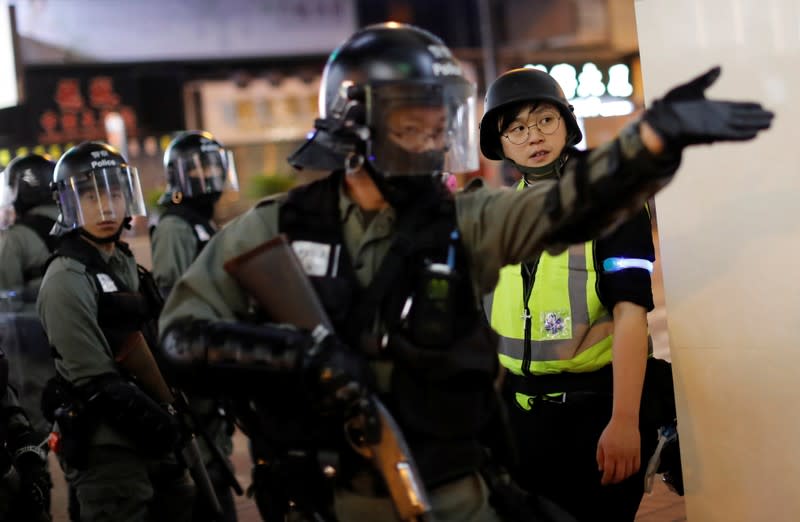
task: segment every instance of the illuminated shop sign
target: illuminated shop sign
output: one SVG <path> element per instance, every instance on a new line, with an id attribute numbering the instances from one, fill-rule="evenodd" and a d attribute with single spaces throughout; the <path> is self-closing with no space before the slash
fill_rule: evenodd
<path id="1" fill-rule="evenodd" d="M 630 81 L 630 68 L 624 64 L 616 64 L 603 71 L 594 63 L 589 62 L 582 65 L 579 71 L 575 66 L 565 63 L 555 64 L 548 69 L 544 64 L 528 64 L 524 67 L 533 68 L 547 72 L 557 80 L 570 102 L 575 108 L 575 114 L 579 117 L 613 116 L 626 115 L 634 111 L 635 105 L 628 99 L 633 92 L 633 86 Z"/>

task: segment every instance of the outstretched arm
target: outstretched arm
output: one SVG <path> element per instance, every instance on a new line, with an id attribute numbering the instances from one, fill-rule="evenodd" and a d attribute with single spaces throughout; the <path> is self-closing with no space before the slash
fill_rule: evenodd
<path id="1" fill-rule="evenodd" d="M 724 141 L 742 141 L 754 138 L 759 131 L 769 128 L 773 115 L 756 103 L 707 100 L 703 92 L 719 75 L 719 69 L 713 69 L 696 79 L 675 88 L 645 112 L 643 119 L 625 128 L 616 139 L 587 153 L 574 150 L 559 180 L 540 182 L 522 192 L 479 190 L 459 195 L 457 202 L 459 228 L 470 253 L 478 291 L 489 292 L 497 281 L 497 272 L 502 266 L 533 259 L 544 249 L 554 253 L 560 252 L 570 244 L 584 242 L 607 234 L 642 208 L 647 200 L 671 180 L 678 168 L 682 151 L 686 146 Z"/>

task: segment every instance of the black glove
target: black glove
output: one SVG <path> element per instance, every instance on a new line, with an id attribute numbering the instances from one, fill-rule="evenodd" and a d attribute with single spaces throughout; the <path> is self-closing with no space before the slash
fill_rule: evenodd
<path id="1" fill-rule="evenodd" d="M 87 410 L 92 413 L 129 438 L 148 456 L 160 457 L 176 449 L 181 436 L 180 426 L 173 410 L 156 402 L 134 384 L 123 379 L 118 374 L 108 373 L 94 378 L 78 390 L 87 398 Z"/>
<path id="2" fill-rule="evenodd" d="M 754 138 L 759 131 L 769 128 L 774 114 L 764 109 L 759 103 L 707 100 L 703 92 L 715 82 L 722 70 L 717 66 L 700 76 L 671 90 L 660 100 L 655 101 L 643 116 L 643 120 L 650 124 L 665 142 L 668 148 L 677 149 L 696 144 L 705 144 L 721 141 L 745 141 Z"/>
<path id="3" fill-rule="evenodd" d="M 46 452 L 41 448 L 42 436 L 32 432 L 15 442 L 22 443 L 14 454 L 14 465 L 20 478 L 20 494 L 19 503 L 21 511 L 25 513 L 27 520 L 50 520 L 50 494 L 52 487 L 51 479 L 47 469 Z"/>
<path id="4" fill-rule="evenodd" d="M 323 411 L 347 412 L 353 406 L 365 395 L 372 384 L 372 376 L 371 371 L 364 356 L 355 352 L 332 335 L 328 335 L 321 341 L 314 344 L 305 354 L 303 361 L 304 376 L 308 387 L 312 394 L 312 400 L 320 406 Z"/>

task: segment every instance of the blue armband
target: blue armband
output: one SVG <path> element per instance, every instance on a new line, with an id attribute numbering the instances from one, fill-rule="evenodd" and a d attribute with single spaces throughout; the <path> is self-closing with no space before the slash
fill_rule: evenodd
<path id="1" fill-rule="evenodd" d="M 619 257 L 612 257 L 604 260 L 602 264 L 604 273 L 612 273 L 631 268 L 637 268 L 646 270 L 652 274 L 653 268 L 653 263 L 646 259 L 629 258 Z"/>

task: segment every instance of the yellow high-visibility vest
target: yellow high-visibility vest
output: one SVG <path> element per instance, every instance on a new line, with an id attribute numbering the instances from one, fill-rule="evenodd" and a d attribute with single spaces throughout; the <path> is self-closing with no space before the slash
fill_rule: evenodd
<path id="1" fill-rule="evenodd" d="M 598 370 L 612 361 L 613 325 L 611 315 L 601 302 L 597 289 L 597 272 L 594 261 L 594 241 L 571 246 L 567 251 L 555 256 L 543 252 L 534 272 L 525 310 L 523 273 L 526 268 L 521 265 L 510 265 L 501 269 L 498 283 L 493 293 L 485 298 L 484 306 L 491 325 L 501 336 L 499 355 L 501 364 L 514 374 L 546 374 L 566 372 L 588 372 Z M 530 329 L 529 349 L 526 355 L 526 321 Z"/>

